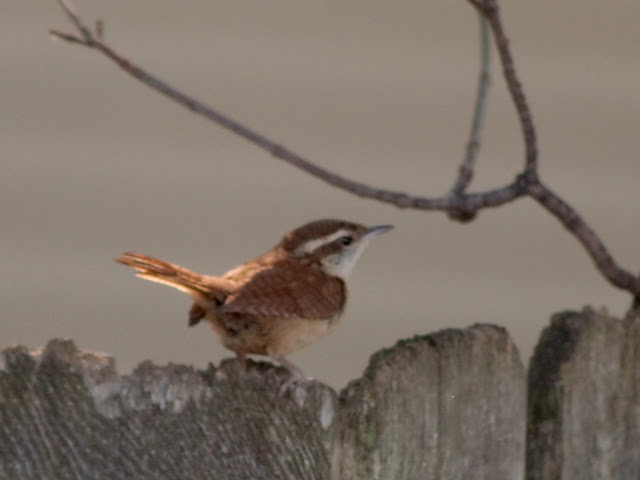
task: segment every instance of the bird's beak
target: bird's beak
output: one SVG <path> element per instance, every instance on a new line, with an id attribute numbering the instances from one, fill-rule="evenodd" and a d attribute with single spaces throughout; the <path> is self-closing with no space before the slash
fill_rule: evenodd
<path id="1" fill-rule="evenodd" d="M 394 228 L 392 225 L 378 225 L 380 226 L 376 226 L 370 227 L 365 235 L 365 238 L 369 239 L 386 232 Z"/>

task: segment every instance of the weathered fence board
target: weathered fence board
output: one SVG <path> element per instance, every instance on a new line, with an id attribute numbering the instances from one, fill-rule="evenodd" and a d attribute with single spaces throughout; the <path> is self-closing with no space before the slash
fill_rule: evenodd
<path id="1" fill-rule="evenodd" d="M 276 393 L 283 371 L 263 363 L 251 363 L 246 373 L 239 372 L 233 360 L 201 372 L 179 365 L 159 367 L 145 361 L 130 376 L 117 376 L 110 357 L 78 350 L 70 341 L 54 340 L 42 351 L 13 346 L 0 353 L 0 478 L 41 479 L 91 478 L 342 479 L 516 479 L 524 477 L 525 383 L 523 367 L 507 332 L 497 327 L 478 325 L 465 330 L 448 330 L 404 341 L 374 355 L 362 378 L 351 383 L 339 394 L 317 382 L 295 388 L 281 399 Z M 531 480 L 640 479 L 640 320 L 621 321 L 587 309 L 582 312 L 567 312 L 554 316 L 536 348 L 529 371 L 526 448 L 526 477 Z"/>
<path id="2" fill-rule="evenodd" d="M 378 479 L 516 479 L 524 477 L 524 459 L 526 392 L 523 367 L 513 343 L 504 330 L 493 326 L 480 325 L 464 330 L 447 330 L 431 335 L 400 342 L 392 349 L 382 351 L 373 356 L 363 378 L 349 385 L 341 394 L 341 415 L 343 476 L 337 478 Z"/>
<path id="3" fill-rule="evenodd" d="M 527 478 L 531 480 L 573 480 L 640 479 L 640 324 L 638 320 L 623 321 L 611 318 L 603 314 L 586 309 L 582 312 L 567 312 L 555 315 L 549 327 L 543 333 L 530 364 L 527 448 Z"/>
<path id="4" fill-rule="evenodd" d="M 276 394 L 282 371 L 264 363 L 250 363 L 247 373 L 238 372 L 233 360 L 201 372 L 182 366 L 157 367 L 145 361 L 130 376 L 117 376 L 110 357 L 78 350 L 71 341 L 53 340 L 41 351 L 12 346 L 0 354 L 0 477 L 26 479 L 67 478 L 206 479 L 338 479 L 342 478 L 447 479 L 485 478 L 514 480 L 522 477 L 524 458 L 525 381 L 523 368 L 511 341 L 504 329 L 483 325 L 463 330 L 449 330 L 405 341 L 374 356 L 362 379 L 352 382 L 338 398 L 333 390 L 317 382 L 297 387 L 282 398 Z"/>
<path id="5" fill-rule="evenodd" d="M 100 478 L 104 479 L 127 478 L 214 478 L 218 479 L 289 478 L 328 479 L 336 408 L 336 394 L 318 382 L 297 391 L 293 398 L 278 398 L 275 370 L 254 364 L 245 375 L 239 376 L 234 362 L 228 362 L 219 369 L 201 372 L 182 366 L 156 367 L 146 361 L 131 376 L 117 377 L 110 358 L 78 351 L 70 341 L 52 341 L 40 355 L 20 347 L 4 351 L 2 363 L 0 413 L 0 478 Z"/>

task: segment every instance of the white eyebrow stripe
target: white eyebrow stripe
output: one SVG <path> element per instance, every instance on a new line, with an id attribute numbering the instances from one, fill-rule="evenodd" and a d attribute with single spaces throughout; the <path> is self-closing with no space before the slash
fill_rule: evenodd
<path id="1" fill-rule="evenodd" d="M 316 239 L 310 240 L 304 243 L 298 247 L 297 252 L 300 253 L 310 253 L 322 246 L 330 243 L 339 238 L 343 236 L 349 235 L 349 231 L 345 229 L 341 229 L 333 233 Z"/>

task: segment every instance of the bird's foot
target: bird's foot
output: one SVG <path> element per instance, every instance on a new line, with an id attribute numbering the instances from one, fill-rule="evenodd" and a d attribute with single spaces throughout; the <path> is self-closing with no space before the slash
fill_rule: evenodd
<path id="1" fill-rule="evenodd" d="M 279 396 L 283 396 L 293 385 L 301 383 L 307 383 L 312 381 L 315 379 L 306 377 L 299 368 L 281 356 L 276 355 L 269 351 L 268 352 L 269 356 L 277 362 L 289 372 L 289 376 L 281 385 L 279 389 Z"/>
<path id="2" fill-rule="evenodd" d="M 245 374 L 247 370 L 247 359 L 245 354 L 240 353 L 236 353 L 236 360 L 240 374 Z"/>
<path id="3" fill-rule="evenodd" d="M 289 371 L 290 375 L 281 385 L 279 389 L 279 395 L 280 397 L 284 396 L 287 391 L 296 384 L 302 384 L 311 382 L 315 379 L 310 377 L 305 377 L 297 368 L 295 372 Z"/>

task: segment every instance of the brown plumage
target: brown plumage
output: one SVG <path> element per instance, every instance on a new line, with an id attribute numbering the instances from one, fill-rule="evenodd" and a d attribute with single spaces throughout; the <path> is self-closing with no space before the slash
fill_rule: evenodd
<path id="1" fill-rule="evenodd" d="M 331 333 L 338 324 L 346 302 L 345 279 L 362 250 L 370 238 L 392 227 L 386 226 L 369 228 L 339 220 L 320 220 L 305 225 L 289 233 L 272 249 L 218 277 L 199 274 L 174 264 L 138 253 L 125 253 L 115 260 L 135 269 L 139 277 L 174 287 L 190 295 L 194 302 L 189 312 L 189 326 L 204 320 L 209 323 L 224 345 L 243 359 L 245 354 L 269 355 L 289 369 L 293 376 L 283 387 L 302 379 L 300 371 L 285 360 L 285 356 Z"/>

